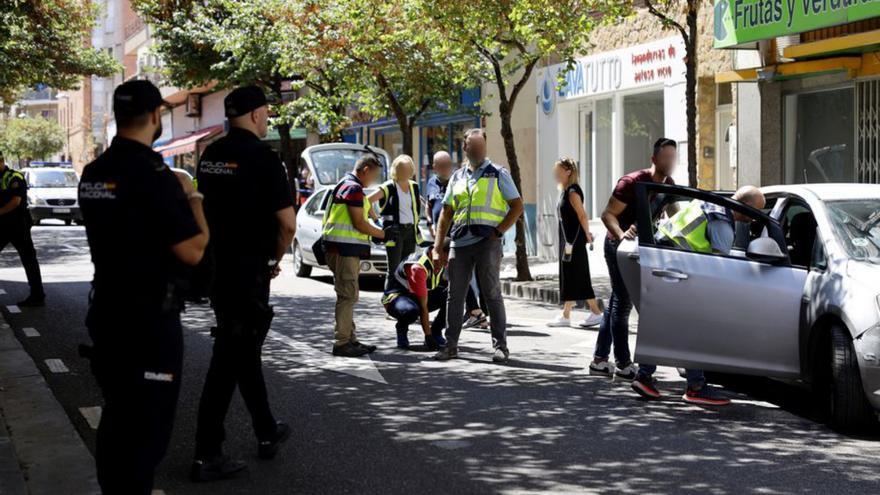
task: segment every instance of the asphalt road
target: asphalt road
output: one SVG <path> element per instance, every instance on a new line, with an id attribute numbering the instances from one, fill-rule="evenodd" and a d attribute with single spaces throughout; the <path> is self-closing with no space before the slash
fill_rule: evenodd
<path id="1" fill-rule="evenodd" d="M 334 296 L 329 278 L 316 271 L 317 279 L 295 279 L 288 258 L 282 275 L 273 286 L 273 302 L 277 315 L 265 351 L 266 380 L 276 416 L 294 426 L 293 436 L 274 461 L 258 461 L 248 415 L 237 396 L 227 419 L 227 452 L 247 460 L 250 471 L 241 479 L 204 485 L 190 484 L 186 478 L 193 449 L 196 409 L 211 350 L 208 332 L 213 318 L 207 307 L 190 307 L 184 315 L 187 352 L 183 386 L 172 445 L 158 473 L 157 487 L 168 494 L 297 493 L 333 494 L 460 493 L 589 493 L 593 492 L 696 493 L 877 493 L 880 489 L 880 439 L 841 436 L 825 427 L 814 414 L 809 394 L 796 387 L 761 379 L 725 380 L 733 405 L 721 409 L 700 408 L 680 401 L 684 381 L 673 370 L 660 368 L 664 400 L 650 403 L 637 399 L 627 384 L 589 376 L 584 368 L 595 341 L 595 332 L 543 326 L 556 309 L 527 301 L 508 301 L 510 364 L 492 365 L 488 331 L 464 331 L 460 360 L 435 364 L 427 354 L 395 350 L 393 326 L 379 306 L 380 283 L 364 282 L 357 317 L 361 339 L 381 347 L 370 359 L 347 360 L 330 356 Z M 84 231 L 79 227 L 47 226 L 33 230 L 46 281 L 48 306 L 5 315 L 89 447 L 94 449 L 94 412 L 102 402 L 86 363 L 76 355 L 76 345 L 88 341 L 83 323 L 91 270 Z M 10 247 L 0 254 L 0 305 L 7 306 L 26 295 L 24 276 L 14 251 Z M 69 372 L 53 373 L 45 359 L 60 359 Z"/>

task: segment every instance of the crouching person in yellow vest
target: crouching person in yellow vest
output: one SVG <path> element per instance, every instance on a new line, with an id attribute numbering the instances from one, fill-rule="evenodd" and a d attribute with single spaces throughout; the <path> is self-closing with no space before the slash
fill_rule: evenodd
<path id="1" fill-rule="evenodd" d="M 357 338 L 353 316 L 355 304 L 359 295 L 358 279 L 361 259 L 370 257 L 370 237 L 386 241 L 393 240 L 397 228 L 379 229 L 369 222 L 370 203 L 363 189 L 374 184 L 381 175 L 383 166 L 375 156 L 368 154 L 358 160 L 353 171 L 345 175 L 332 192 L 323 217 L 322 242 L 327 264 L 334 276 L 334 287 L 337 298 L 335 309 L 335 339 L 332 353 L 337 356 L 357 357 L 374 351 L 377 347 L 361 343 Z"/>
<path id="2" fill-rule="evenodd" d="M 437 228 L 433 256 L 435 266 L 442 267 L 448 261 L 449 294 L 447 300 L 447 346 L 435 355 L 435 359 L 445 361 L 457 357 L 459 336 L 461 331 L 465 300 L 471 278 L 475 270 L 480 289 L 488 306 L 495 362 L 506 362 L 509 357 L 506 335 L 506 314 L 500 286 L 500 266 L 503 255 L 502 246 L 502 234 L 516 223 L 523 211 L 523 202 L 509 173 L 486 158 L 486 135 L 482 129 L 471 129 L 464 134 L 464 149 L 468 162 L 453 174 L 449 182 Z M 447 232 L 452 239 L 448 258 L 442 248 Z"/>
<path id="3" fill-rule="evenodd" d="M 389 290 L 396 270 L 400 262 L 415 252 L 422 242 L 419 227 L 419 221 L 422 209 L 419 185 L 411 179 L 414 175 L 414 166 L 412 158 L 407 155 L 400 155 L 391 163 L 390 174 L 391 180 L 384 183 L 373 193 L 369 197 L 370 204 L 378 202 L 379 210 L 378 215 L 372 214 L 374 218 L 381 216 L 383 228 L 393 224 L 399 227 L 399 237 L 395 241 L 386 241 L 387 271 L 385 290 Z"/>
<path id="4" fill-rule="evenodd" d="M 388 314 L 397 320 L 397 348 L 416 350 L 410 347 L 408 336 L 409 325 L 419 320 L 424 333 L 425 349 L 436 351 L 447 344 L 441 333 L 446 325 L 447 282 L 444 267 L 435 267 L 432 255 L 434 247 L 430 246 L 422 251 L 411 254 L 408 258 L 400 263 L 391 277 L 390 288 L 386 290 L 382 302 Z M 432 323 L 429 316 L 432 311 L 439 311 Z M 443 248 L 448 250 L 448 239 Z"/>
<path id="5" fill-rule="evenodd" d="M 658 226 L 658 240 L 667 239 L 683 250 L 706 253 L 719 253 L 728 255 L 734 246 L 736 222 L 751 222 L 750 218 L 739 213 L 717 205 L 699 200 L 693 200 L 666 221 Z M 703 370 L 695 369 L 686 369 L 687 386 L 683 397 L 685 401 L 702 405 L 721 406 L 729 404 L 730 400 L 707 384 Z M 639 370 L 636 377 L 631 384 L 632 389 L 644 398 L 651 400 L 660 398 L 661 394 L 654 384 L 653 374 L 656 370 L 656 365 L 647 363 L 639 363 Z M 765 205 L 764 194 L 755 186 L 745 186 L 737 191 L 732 198 L 756 209 L 762 209 Z"/>

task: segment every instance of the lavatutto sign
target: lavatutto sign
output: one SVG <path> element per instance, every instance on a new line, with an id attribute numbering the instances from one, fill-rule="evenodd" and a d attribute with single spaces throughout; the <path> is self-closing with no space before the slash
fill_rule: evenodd
<path id="1" fill-rule="evenodd" d="M 880 0 L 716 0 L 714 10 L 714 28 L 715 48 L 725 48 L 734 47 L 748 43 L 833 26 L 880 16 Z"/>

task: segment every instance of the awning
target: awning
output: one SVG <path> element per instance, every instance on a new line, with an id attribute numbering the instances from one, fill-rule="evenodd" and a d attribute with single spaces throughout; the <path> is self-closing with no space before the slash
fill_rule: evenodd
<path id="1" fill-rule="evenodd" d="M 816 60 L 791 62 L 758 68 L 745 69 L 716 73 L 715 78 L 715 83 L 730 83 L 785 80 L 838 72 L 849 72 L 851 77 L 860 77 L 863 64 L 862 56 L 854 56 L 852 57 L 838 57 Z"/>
<path id="2" fill-rule="evenodd" d="M 880 49 L 880 29 L 866 32 L 831 38 L 823 40 L 793 45 L 784 48 L 783 52 L 784 58 L 795 59 L 802 59 L 823 56 L 847 54 L 860 54 L 869 51 Z"/>
<path id="3" fill-rule="evenodd" d="M 196 131 L 189 135 L 180 137 L 173 139 L 161 146 L 154 148 L 155 151 L 159 153 L 164 157 L 168 157 L 189 152 L 195 151 L 198 142 L 203 139 L 213 136 L 223 131 L 224 125 L 218 125 Z"/>

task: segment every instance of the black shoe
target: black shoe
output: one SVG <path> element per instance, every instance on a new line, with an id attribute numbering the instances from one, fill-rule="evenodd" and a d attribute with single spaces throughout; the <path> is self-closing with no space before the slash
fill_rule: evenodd
<path id="1" fill-rule="evenodd" d="M 364 344 L 358 341 L 359 342 L 353 342 L 352 344 L 357 347 L 364 349 L 368 352 L 366 353 L 372 353 L 378 349 L 375 345 L 370 345 Z"/>
<path id="2" fill-rule="evenodd" d="M 25 299 L 17 303 L 17 306 L 22 307 L 40 307 L 45 305 L 45 295 L 37 295 L 31 294 Z"/>
<path id="3" fill-rule="evenodd" d="M 208 460 L 196 459 L 193 463 L 190 474 L 191 481 L 198 482 L 215 481 L 233 478 L 248 467 L 243 461 L 234 460 L 229 457 L 224 455 L 220 455 Z"/>
<path id="4" fill-rule="evenodd" d="M 275 434 L 272 439 L 258 442 L 258 458 L 266 460 L 273 459 L 278 451 L 280 444 L 286 441 L 291 436 L 291 428 L 286 424 L 282 422 L 277 422 Z"/>
<path id="5" fill-rule="evenodd" d="M 457 358 L 457 347 L 454 347 L 446 345 L 448 346 L 441 349 L 434 355 L 433 359 L 440 361 L 446 361 Z"/>
<path id="6" fill-rule="evenodd" d="M 340 346 L 334 346 L 332 352 L 333 356 L 348 357 L 360 357 L 365 355 L 369 353 L 369 351 L 363 347 L 355 345 L 350 342 Z"/>

